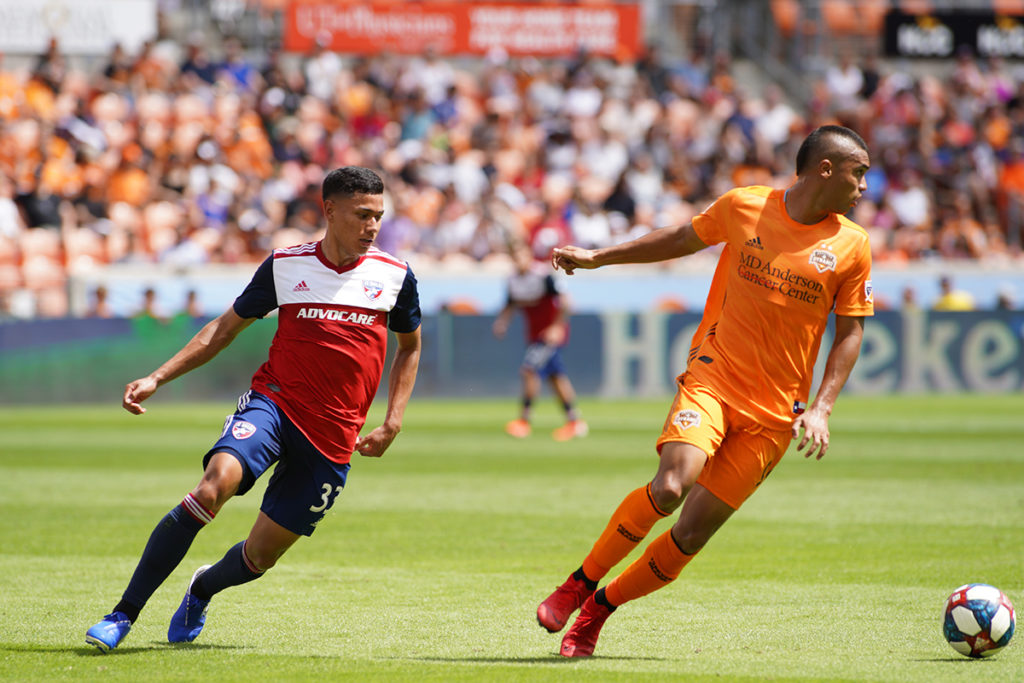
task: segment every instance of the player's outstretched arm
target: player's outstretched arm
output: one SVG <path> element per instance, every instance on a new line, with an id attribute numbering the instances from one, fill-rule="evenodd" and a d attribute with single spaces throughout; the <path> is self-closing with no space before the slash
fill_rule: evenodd
<path id="1" fill-rule="evenodd" d="M 507 332 L 511 317 L 515 310 L 515 306 L 509 303 L 500 311 L 492 326 L 492 332 L 497 339 L 502 339 Z"/>
<path id="2" fill-rule="evenodd" d="M 252 323 L 255 318 L 241 318 L 230 307 L 226 312 L 206 325 L 179 351 L 170 359 L 148 376 L 135 380 L 126 385 L 123 400 L 123 408 L 134 414 L 141 414 L 147 411 L 140 404 L 154 393 L 159 386 L 198 367 L 211 359 L 231 342 L 239 332 Z"/>
<path id="3" fill-rule="evenodd" d="M 809 444 L 810 446 L 804 455 L 809 457 L 817 453 L 816 458 L 820 460 L 825 454 L 829 445 L 829 431 L 828 420 L 840 392 L 847 380 L 859 355 L 863 332 L 864 321 L 863 317 L 842 316 L 836 315 L 836 335 L 829 353 L 821 385 L 810 407 L 794 421 L 792 428 L 792 439 L 800 438 L 800 429 L 803 429 L 803 436 L 797 446 L 798 451 L 802 451 Z"/>
<path id="4" fill-rule="evenodd" d="M 552 253 L 552 265 L 556 270 L 560 268 L 570 275 L 577 269 L 592 269 L 608 265 L 636 263 L 649 263 L 673 259 L 691 254 L 708 246 L 697 235 L 690 223 L 683 225 L 658 229 L 634 240 L 600 249 L 585 249 L 572 245 L 554 249 Z"/>
<path id="5" fill-rule="evenodd" d="M 396 333 L 397 349 L 389 374 L 388 406 L 383 423 L 368 434 L 357 439 L 355 450 L 365 457 L 381 457 L 397 435 L 401 429 L 405 409 L 411 396 L 417 374 L 421 348 L 421 339 L 420 328 L 410 333 Z"/>

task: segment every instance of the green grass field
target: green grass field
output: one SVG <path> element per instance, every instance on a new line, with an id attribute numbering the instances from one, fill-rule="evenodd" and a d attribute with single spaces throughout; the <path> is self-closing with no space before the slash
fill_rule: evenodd
<path id="1" fill-rule="evenodd" d="M 652 446 L 669 401 L 583 402 L 592 436 L 564 445 L 548 438 L 559 418 L 549 398 L 538 406 L 535 436 L 515 442 L 500 430 L 515 408 L 510 401 L 413 401 L 402 433 L 384 460 L 357 460 L 346 490 L 312 539 L 302 539 L 264 579 L 217 595 L 201 638 L 186 647 L 166 644 L 166 625 L 195 566 L 215 561 L 250 529 L 264 484 L 230 503 L 198 538 L 187 558 L 152 600 L 120 650 L 105 656 L 84 644 L 84 631 L 115 604 L 154 525 L 198 481 L 200 456 L 213 440 L 230 405 L 181 405 L 153 400 L 145 417 L 130 417 L 113 401 L 106 406 L 3 409 L 0 418 L 0 680 L 456 680 L 921 681 L 1024 681 L 1024 635 L 990 660 L 971 661 L 950 650 L 939 632 L 944 599 L 959 584 L 974 581 L 993 583 L 1024 607 L 1024 395 L 990 397 L 842 398 L 832 421 L 832 448 L 823 462 L 807 461 L 793 451 L 672 586 L 621 608 L 606 624 L 595 658 L 565 661 L 556 654 L 561 638 L 544 632 L 534 621 L 535 606 L 578 565 L 623 494 L 648 480 L 657 465 Z"/>

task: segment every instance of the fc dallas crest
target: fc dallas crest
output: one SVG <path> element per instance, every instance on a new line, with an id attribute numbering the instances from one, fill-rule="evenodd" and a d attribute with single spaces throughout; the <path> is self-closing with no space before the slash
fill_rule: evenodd
<path id="1" fill-rule="evenodd" d="M 383 285 L 381 282 L 373 280 L 365 280 L 362 282 L 364 295 L 371 301 L 377 300 L 380 296 L 383 289 Z"/>
<path id="2" fill-rule="evenodd" d="M 255 433 L 256 429 L 255 425 L 243 420 L 236 420 L 232 425 L 232 434 L 235 439 L 241 440 L 249 438 Z"/>

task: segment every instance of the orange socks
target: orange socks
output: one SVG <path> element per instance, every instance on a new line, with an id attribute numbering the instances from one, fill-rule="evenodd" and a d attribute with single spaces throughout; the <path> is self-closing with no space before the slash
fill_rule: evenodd
<path id="1" fill-rule="evenodd" d="M 607 526 L 583 562 L 582 569 L 587 578 L 596 581 L 603 577 L 639 544 L 658 520 L 670 514 L 659 509 L 651 497 L 648 484 L 629 493 L 613 514 Z"/>
<path id="2" fill-rule="evenodd" d="M 678 546 L 672 536 L 670 529 L 651 542 L 642 556 L 635 561 L 621 574 L 610 582 L 605 588 L 605 596 L 612 605 L 617 606 L 648 594 L 667 585 L 678 577 L 681 571 L 694 556 L 684 553 Z"/>

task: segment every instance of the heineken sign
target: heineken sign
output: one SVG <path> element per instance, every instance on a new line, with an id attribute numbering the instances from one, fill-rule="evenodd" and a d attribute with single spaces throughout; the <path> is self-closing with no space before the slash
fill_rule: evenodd
<path id="1" fill-rule="evenodd" d="M 893 57 L 920 58 L 949 58 L 954 56 L 962 49 L 968 49 L 972 53 L 981 57 L 1024 58 L 1024 17 L 1004 15 L 991 12 L 960 11 L 920 14 L 909 14 L 894 9 L 886 15 L 884 41 L 885 55 Z"/>

